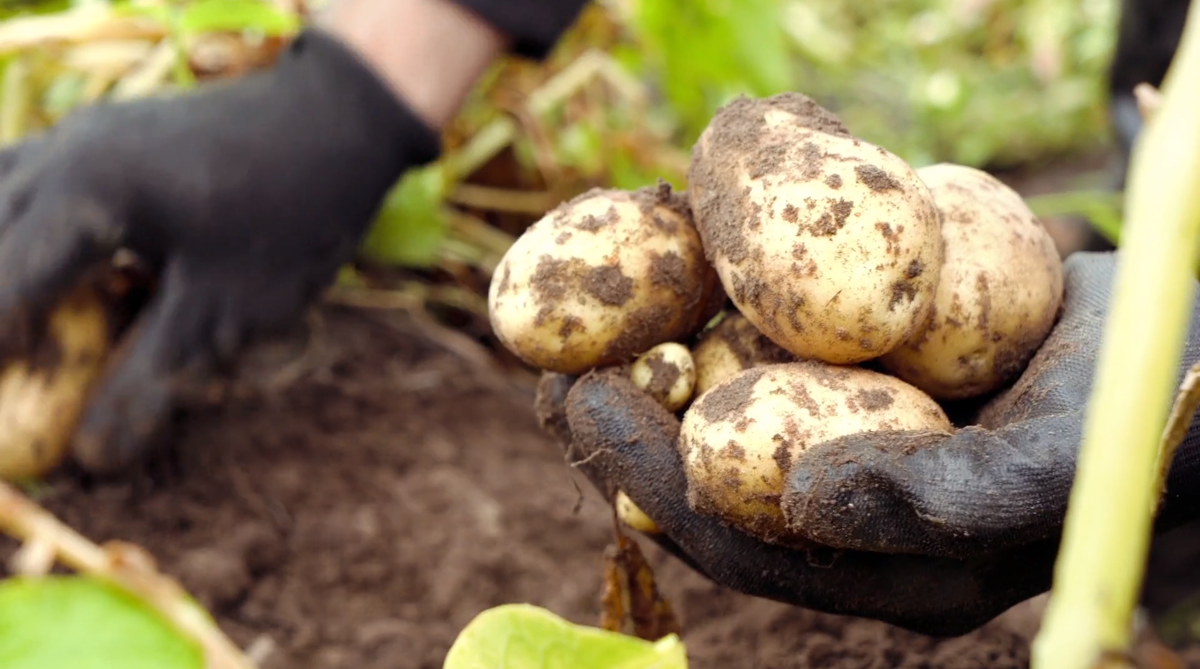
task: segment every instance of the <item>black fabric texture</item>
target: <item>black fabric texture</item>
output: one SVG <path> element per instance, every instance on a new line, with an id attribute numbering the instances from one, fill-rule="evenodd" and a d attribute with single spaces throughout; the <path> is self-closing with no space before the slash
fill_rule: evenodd
<path id="1" fill-rule="evenodd" d="M 587 4 L 587 0 L 453 0 L 458 4 L 478 15 L 510 38 L 512 54 L 535 60 L 543 60 L 555 46 L 563 34 L 571 27 Z"/>
<path id="2" fill-rule="evenodd" d="M 806 452 L 803 466 L 793 471 L 783 503 L 791 528 L 822 544 L 851 549 L 961 557 L 1058 535 L 1064 518 L 1107 310 L 1117 254 L 1076 255 L 1068 260 L 1066 271 L 1068 294 L 1061 319 L 1017 383 L 986 406 L 977 418 L 978 426 L 958 430 L 951 436 L 915 433 L 904 435 L 877 434 L 846 437 L 821 444 Z M 1190 512 L 1195 505 L 1196 460 L 1200 431 L 1193 429 L 1177 456 L 1168 485 L 1168 504 Z M 1181 381 L 1188 365 L 1200 358 L 1200 312 L 1193 311 L 1182 367 L 1176 380 Z"/>
<path id="3" fill-rule="evenodd" d="M 99 473 L 127 465 L 167 414 L 179 389 L 205 382 L 210 372 L 233 358 L 247 340 L 290 326 L 353 256 L 389 189 L 408 168 L 428 163 L 440 155 L 440 136 L 422 123 L 353 52 L 325 33 L 310 29 L 291 43 L 273 68 L 178 95 L 81 107 L 48 131 L 0 152 L 0 339 L 13 355 L 44 319 L 44 310 L 91 265 L 107 260 L 120 247 L 131 249 L 155 270 L 160 284 L 119 363 L 98 388 L 83 421 L 74 453 L 81 463 Z"/>
<path id="4" fill-rule="evenodd" d="M 594 372 L 577 378 L 546 374 L 539 389 L 537 410 L 544 428 L 562 442 L 568 458 L 610 502 L 618 489 L 624 491 L 664 532 L 649 537 L 712 581 L 741 592 L 825 612 L 871 618 L 933 636 L 954 636 L 974 630 L 1011 606 L 1049 589 L 1107 305 L 1117 254 L 1075 254 L 1066 263 L 1066 300 L 1060 321 L 1021 379 L 982 408 L 977 426 L 958 430 L 953 436 L 908 434 L 859 435 L 812 447 L 792 470 L 784 505 L 789 521 L 820 546 L 806 550 L 768 544 L 689 509 L 681 460 L 676 445 L 680 422 L 618 373 Z M 1157 531 L 1167 530 L 1200 515 L 1200 428 L 1194 425 L 1174 460 Z M 1200 356 L 1200 309 L 1195 309 L 1181 373 Z"/>

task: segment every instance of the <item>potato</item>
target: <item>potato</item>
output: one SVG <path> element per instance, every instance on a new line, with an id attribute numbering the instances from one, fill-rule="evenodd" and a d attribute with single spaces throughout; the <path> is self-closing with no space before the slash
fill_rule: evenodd
<path id="1" fill-rule="evenodd" d="M 61 464 L 83 411 L 88 392 L 101 373 L 110 348 L 110 323 L 106 304 L 91 285 L 84 285 L 68 295 L 50 315 L 46 340 L 38 352 L 36 364 L 26 360 L 14 360 L 0 370 L 0 478 L 9 481 L 41 477 Z"/>
<path id="2" fill-rule="evenodd" d="M 966 166 L 945 163 L 922 168 L 917 172 L 930 189 L 943 214 L 944 258 L 932 313 L 923 326 L 907 342 L 882 357 L 879 363 L 889 372 L 941 400 L 962 399 L 989 393 L 1016 379 L 1053 328 L 1063 297 L 1064 283 L 1061 258 L 1051 236 L 1017 193 L 988 173 Z"/>
<path id="3" fill-rule="evenodd" d="M 766 364 L 795 361 L 796 357 L 781 348 L 763 334 L 741 314 L 735 311 L 726 315 L 717 325 L 703 335 L 693 348 L 692 353 L 696 371 L 695 396 L 701 395 L 721 381 L 749 368 Z"/>
<path id="4" fill-rule="evenodd" d="M 634 384 L 652 396 L 669 411 L 675 412 L 684 407 L 692 398 L 696 377 L 696 371 L 691 352 L 681 344 L 673 342 L 667 342 L 654 347 L 641 356 L 630 366 L 630 377 Z"/>
<path id="5" fill-rule="evenodd" d="M 542 370 L 574 375 L 604 365 L 623 363 L 658 344 L 686 338 L 698 331 L 717 311 L 725 299 L 713 269 L 705 260 L 703 247 L 691 219 L 685 196 L 664 183 L 634 191 L 594 189 L 562 204 L 528 228 L 508 250 L 497 267 L 488 295 L 491 326 L 502 343 L 523 361 Z"/>
<path id="6" fill-rule="evenodd" d="M 696 227 L 725 290 L 741 313 L 777 344 L 798 357 L 851 365 L 878 357 L 906 340 L 927 316 L 932 305 L 942 258 L 939 215 L 928 189 L 904 159 L 852 136 L 836 117 L 801 94 L 787 93 L 763 99 L 739 98 L 719 109 L 694 147 L 689 172 L 689 196 Z"/>
<path id="7" fill-rule="evenodd" d="M 618 491 L 614 504 L 618 517 L 625 524 L 634 530 L 648 534 L 657 534 L 661 531 L 657 524 L 638 507 L 633 502 L 623 491 Z"/>
<path id="8" fill-rule="evenodd" d="M 761 540 L 785 545 L 797 540 L 787 529 L 781 506 L 784 483 L 793 463 L 801 460 L 810 446 L 846 435 L 882 430 L 929 430 L 949 433 L 953 426 L 939 405 L 923 392 L 889 375 L 857 367 L 834 366 L 817 361 L 805 360 L 751 368 L 722 382 L 695 400 L 683 417 L 679 445 L 688 483 L 688 503 L 695 512 L 715 517 Z"/>

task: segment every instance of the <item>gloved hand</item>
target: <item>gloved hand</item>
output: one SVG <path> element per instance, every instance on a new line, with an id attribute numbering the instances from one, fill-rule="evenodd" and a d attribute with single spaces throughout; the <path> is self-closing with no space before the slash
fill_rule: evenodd
<path id="1" fill-rule="evenodd" d="M 175 97 L 95 105 L 77 110 L 49 131 L 0 152 L 0 338 L 5 356 L 25 353 L 53 303 L 91 266 L 109 261 L 118 248 L 130 249 L 155 271 L 158 286 L 121 358 L 97 389 L 74 447 L 75 458 L 92 472 L 112 472 L 133 460 L 163 424 L 183 391 L 200 387 L 255 336 L 274 333 L 299 321 L 304 308 L 332 281 L 339 266 L 352 258 L 385 195 L 406 170 L 438 158 L 441 138 L 400 101 L 354 53 L 330 36 L 311 29 L 297 37 L 272 68 Z"/>
<path id="2" fill-rule="evenodd" d="M 769 545 L 688 509 L 681 459 L 675 447 L 680 422 L 621 375 L 599 371 L 578 378 L 546 374 L 539 390 L 538 411 L 545 428 L 559 437 L 573 462 L 609 500 L 621 489 L 663 530 L 650 538 L 711 580 L 737 591 L 820 611 L 877 619 L 927 635 L 958 635 L 975 629 L 1014 604 L 1049 589 L 1115 266 L 1115 254 L 1074 254 L 1065 263 L 1065 307 L 1058 323 L 1019 381 L 985 405 L 972 422 L 951 435 L 866 434 L 846 437 L 811 447 L 790 473 L 783 502 L 793 528 L 824 547 L 806 551 Z M 1200 515 L 1200 429 L 1194 426 L 1174 459 L 1159 530 Z M 1194 311 L 1182 374 L 1200 355 L 1200 306 Z"/>

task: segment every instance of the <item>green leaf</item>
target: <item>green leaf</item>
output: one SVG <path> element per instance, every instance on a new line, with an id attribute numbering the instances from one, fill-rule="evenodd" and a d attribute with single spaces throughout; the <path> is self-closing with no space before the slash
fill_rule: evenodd
<path id="1" fill-rule="evenodd" d="M 0 665 L 6 669 L 200 669 L 204 664 L 202 650 L 140 600 L 103 581 L 81 576 L 57 576 L 38 578 L 13 578 L 0 583 Z"/>
<path id="2" fill-rule="evenodd" d="M 299 28 L 300 20 L 298 16 L 283 11 L 260 0 L 197 0 L 184 7 L 180 25 L 183 31 L 190 34 L 214 31 L 233 31 L 254 30 L 271 36 L 291 33 Z"/>
<path id="3" fill-rule="evenodd" d="M 597 628 L 573 624 L 544 609 L 526 604 L 509 604 L 490 609 L 477 616 L 460 634 L 447 655 L 443 669 L 688 669 L 685 647 L 676 635 L 670 635 L 654 643 Z"/>
<path id="4" fill-rule="evenodd" d="M 442 208 L 446 187 L 445 173 L 442 164 L 438 162 L 425 167 L 409 170 L 389 193 L 363 245 L 363 254 L 370 260 L 381 263 L 420 267 L 428 266 L 437 261 L 448 223 Z"/>

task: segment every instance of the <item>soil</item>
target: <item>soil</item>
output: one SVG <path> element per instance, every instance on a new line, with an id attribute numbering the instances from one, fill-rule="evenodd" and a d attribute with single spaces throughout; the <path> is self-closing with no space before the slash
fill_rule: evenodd
<path id="1" fill-rule="evenodd" d="M 62 471 L 36 497 L 53 512 L 94 541 L 117 539 L 139 543 L 209 607 L 237 644 L 256 649 L 262 669 L 437 669 L 460 629 L 483 610 L 506 602 L 531 602 L 581 624 L 599 623 L 603 553 L 612 538 L 612 515 L 585 479 L 566 468 L 559 446 L 535 424 L 533 378 L 502 373 L 459 344 L 431 335 L 429 328 L 403 312 L 354 310 L 325 306 L 306 356 L 283 367 L 295 377 L 285 386 L 232 397 L 220 407 L 194 411 L 183 423 L 181 437 L 168 453 L 117 481 L 97 482 Z M 1022 603 L 971 635 L 936 640 L 870 621 L 827 615 L 747 597 L 711 584 L 646 540 L 639 541 L 678 615 L 693 669 L 875 669 L 890 668 L 1002 669 L 1028 666 L 1028 644 L 1037 627 L 1043 599 Z M 1189 565 L 1152 562 L 1152 572 L 1198 581 Z M 1164 608 L 1178 602 L 1188 590 L 1159 585 L 1152 598 Z M 1195 531 L 1180 553 L 1189 563 L 1200 543 Z M 0 559 L 11 554 L 14 544 L 0 541 Z M 1188 650 L 1189 666 L 1200 667 L 1200 653 Z"/>
<path id="2" fill-rule="evenodd" d="M 353 311 L 330 307 L 322 312 L 320 336 L 306 358 L 303 376 L 285 390 L 230 398 L 222 407 L 190 414 L 173 453 L 118 481 L 86 483 L 67 471 L 55 477 L 37 499 L 92 540 L 122 539 L 144 546 L 214 612 L 223 628 L 243 647 L 270 648 L 261 669 L 436 669 L 460 629 L 486 608 L 509 602 L 532 602 L 580 624 L 599 623 L 603 550 L 613 537 L 611 514 L 587 481 L 567 470 L 559 446 L 535 424 L 531 383 L 512 384 L 498 373 L 439 345 L 403 313 Z M 1036 608 L 1026 604 L 968 637 L 937 642 L 878 623 L 824 615 L 750 598 L 716 587 L 646 541 L 639 541 L 680 617 L 693 668 L 790 669 L 804 667 L 1024 667 Z"/>

